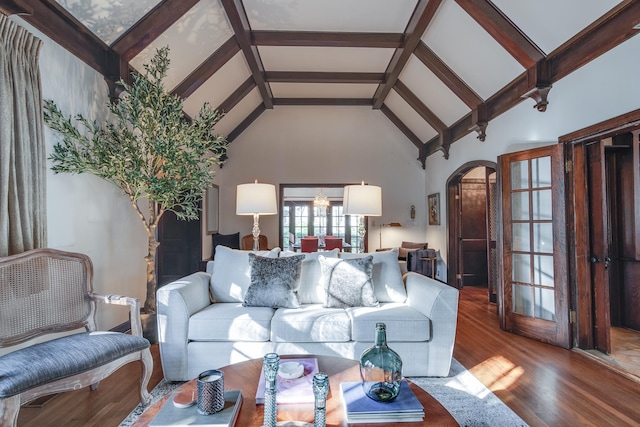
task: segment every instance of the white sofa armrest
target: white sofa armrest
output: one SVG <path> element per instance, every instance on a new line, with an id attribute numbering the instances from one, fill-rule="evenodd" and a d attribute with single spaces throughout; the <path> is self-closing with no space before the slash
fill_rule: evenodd
<path id="1" fill-rule="evenodd" d="M 204 272 L 197 272 L 159 288 L 157 292 L 157 317 L 160 353 L 165 380 L 172 381 L 181 380 L 186 378 L 188 358 L 187 351 L 189 318 L 195 313 L 210 305 L 209 286 L 211 275 Z"/>
<path id="2" fill-rule="evenodd" d="M 459 290 L 426 276 L 413 272 L 408 272 L 404 277 L 407 294 L 407 304 L 427 316 L 431 322 L 431 340 L 429 348 L 429 371 L 428 376 L 447 376 L 449 372 L 455 339 L 457 321 Z"/>

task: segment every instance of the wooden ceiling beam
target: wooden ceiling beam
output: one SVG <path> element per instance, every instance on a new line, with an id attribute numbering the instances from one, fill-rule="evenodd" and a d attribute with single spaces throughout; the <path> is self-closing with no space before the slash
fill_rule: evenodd
<path id="1" fill-rule="evenodd" d="M 251 76 L 250 76 L 231 94 L 217 107 L 217 111 L 218 109 L 226 114 L 256 87 L 255 82 Z"/>
<path id="2" fill-rule="evenodd" d="M 625 0 L 564 44 L 549 54 L 547 59 L 551 64 L 550 71 L 552 81 L 557 81 L 620 44 L 639 33 L 634 27 L 640 25 L 640 0 Z"/>
<path id="3" fill-rule="evenodd" d="M 401 80 L 397 80 L 394 90 L 428 123 L 437 131 L 441 133 L 445 131 L 447 127 L 445 123 L 422 102 Z"/>
<path id="4" fill-rule="evenodd" d="M 484 101 L 478 95 L 459 77 L 430 49 L 426 45 L 423 41 L 420 41 L 413 54 L 460 99 L 471 109 L 475 108 Z"/>
<path id="5" fill-rule="evenodd" d="M 112 43 L 111 47 L 123 57 L 128 62 L 141 52 L 192 8 L 200 0 L 163 0 L 158 4 L 143 17 Z"/>
<path id="6" fill-rule="evenodd" d="M 373 108 L 380 109 L 389 93 L 394 86 L 402 70 L 410 58 L 436 12 L 442 0 L 419 0 L 406 28 L 404 32 L 403 46 L 396 49 L 385 72 L 385 82 L 378 87 L 374 95 L 374 99 Z"/>
<path id="7" fill-rule="evenodd" d="M 263 113 L 267 110 L 265 106 L 262 102 L 235 128 L 227 135 L 227 140 L 230 144 L 233 141 L 245 130 Z"/>
<path id="8" fill-rule="evenodd" d="M 224 43 L 198 67 L 187 76 L 172 92 L 183 98 L 187 98 L 192 94 L 214 74 L 240 51 L 240 47 L 236 40 L 236 36 L 232 36 Z"/>
<path id="9" fill-rule="evenodd" d="M 544 90 L 548 90 L 551 84 L 565 77 L 572 72 L 639 33 L 632 28 L 640 24 L 640 0 L 626 0 L 621 3 L 581 32 L 551 53 L 543 60 L 529 68 L 496 93 L 486 100 L 486 120 L 491 120 L 509 110 L 528 97 L 539 86 Z M 470 133 L 466 124 L 472 125 L 472 113 L 463 117 L 450 128 L 451 134 L 451 144 Z M 427 157 L 441 149 L 439 138 L 434 138 L 426 143 L 427 148 L 425 152 Z M 548 80 L 544 88 L 544 80 Z M 536 107 L 541 110 L 537 103 Z"/>
<path id="10" fill-rule="evenodd" d="M 311 72 L 289 71 L 267 71 L 264 76 L 267 82 L 305 83 L 353 83 L 357 84 L 370 83 L 382 83 L 384 80 L 384 73 L 362 72 Z"/>
<path id="11" fill-rule="evenodd" d="M 48 37 L 101 74 L 106 76 L 113 67 L 109 66 L 106 62 L 111 59 L 109 54 L 110 48 L 67 11 L 55 1 L 45 0 L 21 0 L 18 6 L 14 0 L 0 0 L 0 11 L 7 15 L 21 13 L 20 17 L 43 33 Z"/>
<path id="12" fill-rule="evenodd" d="M 256 47 L 251 45 L 251 30 L 246 12 L 243 6 L 242 0 L 220 0 L 233 30 L 237 41 L 244 55 L 255 82 L 260 92 L 265 108 L 269 109 L 273 109 L 273 96 L 270 88 L 264 77 L 264 67 Z"/>
<path id="13" fill-rule="evenodd" d="M 402 46 L 404 34 L 400 33 L 369 33 L 347 32 L 322 32 L 300 31 L 283 31 L 255 30 L 251 32 L 251 41 L 253 45 L 260 46 L 294 46 L 317 47 L 356 47 L 379 48 L 398 48 Z"/>
<path id="14" fill-rule="evenodd" d="M 525 68 L 530 68 L 545 57 L 544 52 L 532 41 L 503 13 L 489 0 L 456 0 L 456 3 L 465 10 L 468 14 Z"/>
<path id="15" fill-rule="evenodd" d="M 419 138 L 405 123 L 396 115 L 393 112 L 386 104 L 383 104 L 380 109 L 381 112 L 402 132 L 419 150 L 423 149 L 424 144 Z"/>
<path id="16" fill-rule="evenodd" d="M 418 136 L 414 133 L 404 124 L 400 118 L 396 116 L 390 108 L 383 104 L 380 109 L 381 112 L 404 134 L 414 145 L 418 150 L 418 156 L 417 160 L 419 160 L 423 169 L 425 169 L 426 153 L 425 155 L 426 144 L 422 143 Z"/>
<path id="17" fill-rule="evenodd" d="M 279 106 L 372 106 L 372 98 L 273 98 L 273 104 Z"/>
<path id="18" fill-rule="evenodd" d="M 26 15 L 30 15 L 34 13 L 33 8 L 24 1 L 8 0 L 0 0 L 0 12 L 6 16 L 28 14 Z"/>

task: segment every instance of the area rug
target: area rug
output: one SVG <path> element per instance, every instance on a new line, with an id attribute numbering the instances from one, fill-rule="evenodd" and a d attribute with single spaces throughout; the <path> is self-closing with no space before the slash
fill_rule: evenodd
<path id="1" fill-rule="evenodd" d="M 527 426 L 527 424 L 465 368 L 459 362 L 453 359 L 449 376 L 442 378 L 413 377 L 408 378 L 413 382 L 428 392 L 447 409 L 461 426 L 468 427 L 508 427 Z M 168 383 L 164 379 L 152 390 L 153 403 L 183 383 Z M 139 404 L 120 425 L 120 427 L 129 427 L 145 409 Z"/>

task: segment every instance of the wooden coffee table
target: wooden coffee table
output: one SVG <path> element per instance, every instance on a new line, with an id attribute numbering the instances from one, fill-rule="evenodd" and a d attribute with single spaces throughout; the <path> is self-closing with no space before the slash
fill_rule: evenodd
<path id="1" fill-rule="evenodd" d="M 234 364 L 221 368 L 224 373 L 224 382 L 226 390 L 237 389 L 241 390 L 243 397 L 243 401 L 239 417 L 236 423 L 236 427 L 260 427 L 263 423 L 263 405 L 256 405 L 255 398 L 259 378 L 262 367 L 262 358 Z M 305 357 L 314 357 L 318 359 L 319 370 L 327 373 L 330 377 L 330 390 L 327 401 L 327 426 L 346 426 L 345 415 L 339 388 L 341 382 L 360 381 L 359 365 L 357 361 L 338 357 L 307 355 L 281 355 L 281 359 Z M 425 417 L 423 422 L 408 422 L 385 424 L 387 426 L 457 426 L 458 424 L 449 412 L 434 398 L 418 386 L 409 381 L 410 386 L 424 407 Z M 288 405 L 278 405 L 278 421 L 304 421 L 313 424 L 313 405 Z M 154 417 L 164 404 L 173 404 L 167 401 L 173 393 L 168 393 L 165 397 L 148 408 L 131 427 L 139 427 L 148 426 Z M 196 380 L 194 379 L 180 386 L 176 391 L 184 391 L 190 393 L 196 389 Z M 380 427 L 382 424 L 356 424 L 363 427 Z"/>

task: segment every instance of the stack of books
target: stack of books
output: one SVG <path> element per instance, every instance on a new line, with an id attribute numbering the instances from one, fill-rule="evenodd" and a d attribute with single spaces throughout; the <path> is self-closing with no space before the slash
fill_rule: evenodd
<path id="1" fill-rule="evenodd" d="M 233 427 L 237 419 L 242 403 L 242 395 L 240 390 L 225 390 L 224 394 L 225 400 L 224 408 L 220 411 L 210 415 L 203 415 L 198 413 L 196 405 L 174 405 L 173 400 L 180 392 L 173 392 L 171 397 L 149 424 L 150 427 L 198 426 L 203 427 Z"/>
<path id="2" fill-rule="evenodd" d="M 399 394 L 393 401 L 384 403 L 373 400 L 366 395 L 363 389 L 361 382 L 344 382 L 340 384 L 340 389 L 345 408 L 348 423 L 356 424 L 361 423 L 422 422 L 424 419 L 424 410 L 423 406 L 413 392 L 406 381 L 402 381 Z"/>
<path id="3" fill-rule="evenodd" d="M 289 358 L 280 360 L 280 364 L 287 363 L 300 363 L 303 367 L 302 376 L 295 378 L 282 378 L 279 374 L 276 380 L 277 389 L 276 398 L 277 404 L 304 404 L 309 403 L 313 404 L 315 400 L 312 387 L 313 379 L 314 375 L 319 372 L 317 358 Z M 264 404 L 265 382 L 264 372 L 262 370 L 259 380 L 256 396 L 256 404 Z"/>

